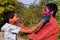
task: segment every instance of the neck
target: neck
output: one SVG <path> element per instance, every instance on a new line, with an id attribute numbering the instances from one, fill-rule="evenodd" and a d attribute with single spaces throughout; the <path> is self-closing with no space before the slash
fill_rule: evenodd
<path id="1" fill-rule="evenodd" d="M 12 21 L 11 23 L 10 21 L 9 24 L 13 25 Z"/>
<path id="2" fill-rule="evenodd" d="M 54 18 L 51 14 L 49 22 L 50 21 L 54 19 Z"/>

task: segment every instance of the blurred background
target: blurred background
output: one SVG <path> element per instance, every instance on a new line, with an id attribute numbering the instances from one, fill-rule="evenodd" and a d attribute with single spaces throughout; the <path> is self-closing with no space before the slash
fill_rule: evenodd
<path id="1" fill-rule="evenodd" d="M 19 17 L 27 27 L 30 26 L 31 26 L 39 22 L 39 20 L 40 16 L 44 15 L 42 13 L 42 8 L 48 3 L 52 2 L 57 4 L 58 5 L 58 9 L 59 9 L 56 15 L 59 26 L 60 29 L 60 0 L 0 0 L 0 26 L 3 19 L 4 20 L 2 16 L 4 14 L 2 13 L 8 10 L 13 10 L 17 11 Z M 27 39 L 25 40 L 29 40 L 28 39 L 25 34 L 21 33 L 21 36 L 19 33 L 20 37 Z M 58 40 L 60 40 L 60 34 L 59 32 Z"/>

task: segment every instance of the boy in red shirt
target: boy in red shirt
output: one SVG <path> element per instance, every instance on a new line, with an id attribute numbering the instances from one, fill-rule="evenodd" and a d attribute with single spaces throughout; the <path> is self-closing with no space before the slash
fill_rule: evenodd
<path id="1" fill-rule="evenodd" d="M 39 29 L 40 30 L 35 33 L 32 33 L 27 36 L 32 40 L 57 40 L 59 28 L 58 30 L 58 24 L 56 18 L 56 14 L 58 10 L 58 9 L 57 5 L 53 3 L 49 3 L 48 5 L 47 3 L 43 11 L 44 15 L 48 14 L 48 12 L 50 12 L 49 16 L 50 14 L 50 18 L 49 21 L 42 25 L 43 26 Z"/>

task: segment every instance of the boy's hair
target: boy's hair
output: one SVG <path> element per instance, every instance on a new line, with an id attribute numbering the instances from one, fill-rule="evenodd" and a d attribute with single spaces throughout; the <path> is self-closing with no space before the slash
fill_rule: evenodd
<path id="1" fill-rule="evenodd" d="M 9 23 L 9 18 L 13 18 L 14 17 L 15 11 L 14 11 L 8 10 L 10 11 L 4 12 L 3 17 L 5 21 Z"/>
<path id="2" fill-rule="evenodd" d="M 52 3 L 49 3 L 45 5 L 48 7 L 49 11 L 54 11 L 53 15 L 51 16 L 55 17 L 58 10 L 58 8 L 56 4 Z"/>
<path id="3" fill-rule="evenodd" d="M 3 12 L 3 16 L 4 20 L 1 22 L 0 26 L 0 30 L 1 32 L 1 28 L 5 23 L 9 23 L 9 19 L 14 17 L 14 15 L 16 12 L 12 10 L 12 12 L 10 9 L 9 11 Z"/>

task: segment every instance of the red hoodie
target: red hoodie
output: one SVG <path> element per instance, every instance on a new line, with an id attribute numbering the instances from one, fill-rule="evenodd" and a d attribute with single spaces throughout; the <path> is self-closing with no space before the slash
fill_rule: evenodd
<path id="1" fill-rule="evenodd" d="M 42 28 L 36 33 L 29 34 L 28 37 L 33 40 L 57 40 L 59 28 L 58 30 L 58 24 L 56 20 L 57 19 L 54 19 L 49 22 Z"/>

